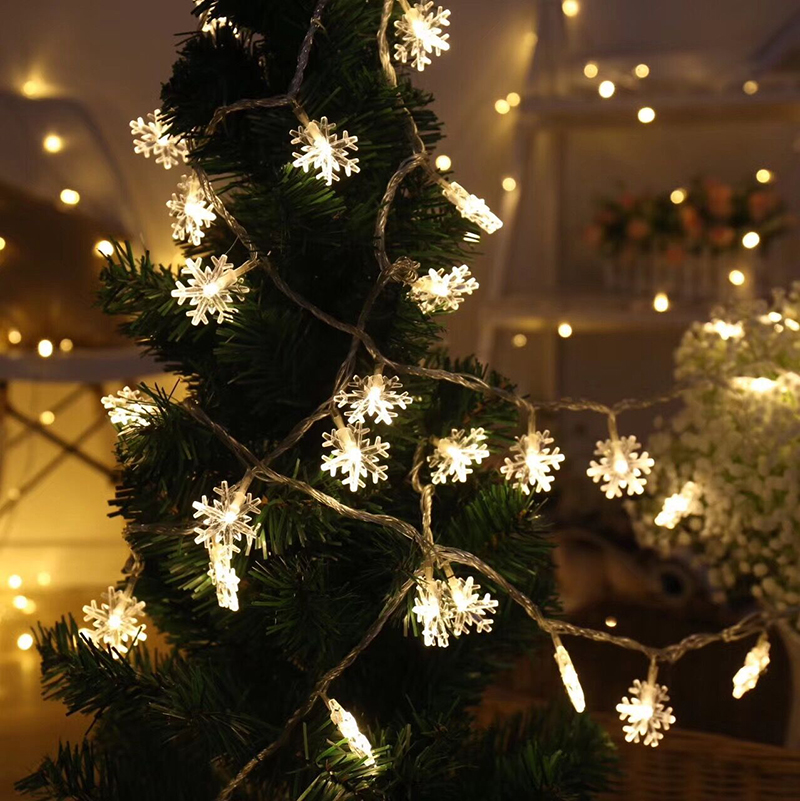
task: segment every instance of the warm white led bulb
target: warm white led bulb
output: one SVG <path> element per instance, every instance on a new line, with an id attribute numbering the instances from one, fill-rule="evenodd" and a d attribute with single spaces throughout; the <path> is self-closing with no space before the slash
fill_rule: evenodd
<path id="1" fill-rule="evenodd" d="M 104 407 L 108 412 L 109 418 L 112 424 L 120 427 L 120 433 L 125 434 L 137 429 L 150 425 L 154 416 L 158 411 L 157 405 L 151 400 L 143 396 L 139 390 L 133 390 L 127 385 L 115 395 L 104 396 L 101 400 Z"/>
<path id="2" fill-rule="evenodd" d="M 560 638 L 554 637 L 555 650 L 554 657 L 559 669 L 563 684 L 574 707 L 578 713 L 582 713 L 585 709 L 585 696 L 576 670 L 568 652 L 561 642 Z"/>
<path id="3" fill-rule="evenodd" d="M 365 735 L 361 732 L 353 715 L 347 711 L 334 699 L 328 699 L 327 703 L 330 713 L 331 721 L 339 730 L 343 738 L 346 739 L 351 750 L 355 755 L 363 759 L 365 765 L 370 766 L 375 764 L 372 747 Z"/>
<path id="4" fill-rule="evenodd" d="M 425 0 L 412 6 L 407 6 L 403 16 L 394 23 L 400 41 L 395 44 L 395 59 L 404 64 L 409 63 L 421 73 L 427 65 L 432 63 L 431 54 L 439 55 L 450 48 L 448 33 L 443 32 L 443 28 L 449 26 L 450 11 L 439 6 L 437 10 L 433 12 L 434 0 Z"/>
<path id="5" fill-rule="evenodd" d="M 351 407 L 346 414 L 349 423 L 365 423 L 367 417 L 373 417 L 376 422 L 390 424 L 399 415 L 395 408 L 405 410 L 414 399 L 406 392 L 399 392 L 403 386 L 398 377 L 386 377 L 379 373 L 361 378 L 355 375 L 347 387 L 337 394 L 334 400 L 338 407 Z"/>
<path id="6" fill-rule="evenodd" d="M 746 693 L 755 688 L 761 673 L 765 671 L 770 662 L 769 652 L 770 644 L 766 632 L 762 632 L 755 646 L 748 652 L 744 664 L 733 677 L 733 697 L 739 699 Z"/>
<path id="7" fill-rule="evenodd" d="M 300 146 L 300 151 L 292 154 L 294 158 L 293 165 L 307 173 L 312 169 L 316 171 L 318 180 L 324 180 L 329 187 L 334 182 L 340 180 L 339 171 L 343 170 L 346 176 L 360 172 L 357 158 L 350 158 L 348 151 L 357 151 L 358 137 L 349 135 L 345 130 L 341 137 L 335 133 L 336 125 L 328 122 L 328 118 L 324 116 L 318 121 L 309 121 L 308 124 L 290 132 L 292 136 L 291 144 Z"/>
<path id="8" fill-rule="evenodd" d="M 183 241 L 188 240 L 193 246 L 199 246 L 205 234 L 205 228 L 209 227 L 216 217 L 202 186 L 196 175 L 192 173 L 187 175 L 183 175 L 177 186 L 177 192 L 172 194 L 172 198 L 166 203 L 170 214 L 175 220 L 172 224 L 172 239 Z"/>
<path id="9" fill-rule="evenodd" d="M 607 99 L 613 96 L 616 90 L 616 87 L 613 81 L 609 80 L 604 80 L 599 84 L 598 89 L 598 93 L 602 98 Z"/>
<path id="10" fill-rule="evenodd" d="M 635 679 L 629 690 L 631 697 L 624 697 L 616 707 L 622 721 L 628 721 L 623 727 L 626 742 L 642 743 L 647 746 L 657 747 L 664 734 L 676 720 L 672 708 L 666 705 L 669 700 L 667 687 L 656 683 L 654 670 L 645 682 Z"/>
<path id="11" fill-rule="evenodd" d="M 370 431 L 360 423 L 350 426 L 341 426 L 328 433 L 323 433 L 323 447 L 331 449 L 331 453 L 323 455 L 322 471 L 327 472 L 334 478 L 341 471 L 341 482 L 353 492 L 366 486 L 364 479 L 370 478 L 375 485 L 381 480 L 386 480 L 388 468 L 380 463 L 381 459 L 387 458 L 390 444 L 381 440 L 378 435 L 373 443 L 366 436 Z"/>
<path id="12" fill-rule="evenodd" d="M 643 493 L 646 480 L 645 476 L 649 474 L 655 462 L 646 451 L 639 452 L 641 445 L 633 435 L 625 437 L 608 439 L 604 441 L 597 441 L 595 455 L 599 457 L 599 461 L 592 461 L 586 473 L 596 483 L 603 481 L 601 488 L 608 498 L 621 497 L 625 489 L 630 496 Z"/>
<path id="13" fill-rule="evenodd" d="M 743 235 L 742 240 L 742 244 L 745 248 L 750 249 L 754 249 L 759 245 L 760 241 L 760 236 L 757 232 L 753 231 L 749 231 Z"/>
<path id="14" fill-rule="evenodd" d="M 99 606 L 94 600 L 83 608 L 86 621 L 92 623 L 94 630 L 83 630 L 84 634 L 92 639 L 98 647 L 110 647 L 115 657 L 127 653 L 129 647 L 147 638 L 145 625 L 137 621 L 144 612 L 145 603 L 139 601 L 127 590 L 117 590 L 111 585 L 101 597 L 106 600 Z"/>
<path id="15" fill-rule="evenodd" d="M 180 280 L 176 281 L 176 288 L 170 293 L 181 305 L 188 300 L 190 307 L 185 314 L 191 318 L 193 325 L 209 324 L 209 313 L 212 320 L 216 317 L 218 324 L 230 320 L 237 309 L 234 300 L 241 301 L 250 290 L 243 280 L 243 275 L 251 269 L 253 262 L 247 262 L 236 269 L 227 260 L 227 254 L 219 257 L 211 256 L 212 267 L 202 267 L 202 256 L 195 259 L 188 258 L 180 274 L 191 276 L 185 286 Z"/>
<path id="16" fill-rule="evenodd" d="M 467 476 L 473 472 L 472 465 L 479 464 L 490 455 L 485 442 L 487 436 L 483 428 L 473 429 L 467 434 L 465 430 L 452 429 L 451 434 L 447 437 L 438 440 L 433 453 L 426 458 L 431 469 L 431 479 L 434 484 L 444 483 L 449 479 L 456 482 L 466 482 Z"/>
<path id="17" fill-rule="evenodd" d="M 470 220 L 490 234 L 500 229 L 503 225 L 502 221 L 491 211 L 483 199 L 469 193 L 459 183 L 453 182 L 447 184 L 442 191 L 445 196 L 458 210 L 463 217 Z"/>
<path id="18" fill-rule="evenodd" d="M 557 447 L 551 448 L 554 441 L 546 429 L 544 432 L 534 431 L 517 438 L 515 443 L 510 449 L 511 457 L 506 457 L 504 465 L 500 469 L 501 474 L 516 488 L 527 494 L 531 492 L 549 492 L 554 478 L 550 471 L 558 470 L 565 457 Z"/>
<path id="19" fill-rule="evenodd" d="M 655 517 L 654 521 L 657 526 L 672 529 L 684 518 L 691 515 L 699 514 L 702 508 L 699 501 L 700 492 L 699 485 L 691 481 L 685 483 L 680 492 L 667 497 L 659 514 Z"/>
<path id="20" fill-rule="evenodd" d="M 189 154 L 187 143 L 179 137 L 168 133 L 160 109 L 157 109 L 147 115 L 147 121 L 140 117 L 130 122 L 131 133 L 134 137 L 134 152 L 143 155 L 147 158 L 153 155 L 157 164 L 161 164 L 168 170 L 182 162 L 186 162 Z"/>
<path id="21" fill-rule="evenodd" d="M 637 116 L 639 121 L 644 124 L 648 124 L 654 121 L 656 117 L 656 113 L 654 109 L 650 107 L 643 107 L 638 110 Z"/>

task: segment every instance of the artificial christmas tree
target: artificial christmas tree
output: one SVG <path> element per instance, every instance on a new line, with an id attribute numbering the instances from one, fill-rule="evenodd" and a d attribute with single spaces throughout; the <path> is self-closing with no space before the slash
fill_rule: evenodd
<path id="1" fill-rule="evenodd" d="M 396 63 L 421 70 L 447 48 L 447 15 L 426 3 L 361 0 L 206 0 L 197 6 L 202 30 L 186 39 L 149 134 L 143 119 L 133 125 L 137 148 L 166 167 L 189 164 L 169 205 L 175 238 L 187 241 L 184 280 L 119 246 L 104 273 L 103 307 L 123 319 L 122 329 L 183 379 L 189 396 L 180 404 L 161 390 L 142 387 L 105 400 L 119 429 L 120 486 L 114 503 L 133 553 L 123 585 L 86 609 L 92 631 L 69 619 L 39 631 L 45 691 L 92 720 L 84 743 L 65 746 L 18 786 L 25 793 L 53 799 L 430 799 L 586 798 L 605 785 L 612 758 L 607 739 L 588 718 L 563 709 L 517 718 L 486 732 L 474 728 L 472 711 L 497 671 L 536 643 L 544 613 L 556 611 L 549 547 L 529 485 L 549 486 L 538 461 L 503 477 L 482 463 L 511 446 L 520 405 L 498 376 L 487 377 L 474 360 L 452 361 L 439 347 L 437 313 L 455 310 L 478 287 L 466 265 L 466 243 L 503 225 L 481 200 L 436 172 L 429 154 L 442 134 L 427 96 L 393 68 L 391 40 L 397 22 Z M 170 644 L 166 653 L 150 652 L 143 643 L 142 608 Z M 559 639 L 561 669 L 571 669 L 572 697 L 577 676 Z M 529 441 L 551 443 L 531 422 Z M 463 565 L 483 565 L 482 586 Z"/>

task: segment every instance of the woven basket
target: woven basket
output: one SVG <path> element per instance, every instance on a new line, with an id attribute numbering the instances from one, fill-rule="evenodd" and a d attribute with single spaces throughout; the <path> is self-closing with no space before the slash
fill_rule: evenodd
<path id="1" fill-rule="evenodd" d="M 744 741 L 728 737 L 674 728 L 667 732 L 657 749 L 625 742 L 620 721 L 614 716 L 592 714 L 606 729 L 618 748 L 622 773 L 616 790 L 600 797 L 607 800 L 647 801 L 800 801 L 800 751 Z"/>

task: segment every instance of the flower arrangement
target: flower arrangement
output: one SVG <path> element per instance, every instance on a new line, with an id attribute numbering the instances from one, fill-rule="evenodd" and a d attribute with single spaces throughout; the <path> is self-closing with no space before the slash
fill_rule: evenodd
<path id="1" fill-rule="evenodd" d="M 659 194 L 635 194 L 626 190 L 616 197 L 600 197 L 592 222 L 585 230 L 585 241 L 595 250 L 608 257 L 631 259 L 643 253 L 663 253 L 670 263 L 681 264 L 688 255 L 706 252 L 719 253 L 740 249 L 743 235 L 751 231 L 758 232 L 762 246 L 768 246 L 770 241 L 787 230 L 792 222 L 783 200 L 772 186 L 752 183 L 737 188 L 712 178 L 702 178 L 694 181 L 689 187 Z"/>
<path id="2" fill-rule="evenodd" d="M 711 322 L 695 323 L 685 334 L 676 354 L 676 378 L 688 385 L 682 410 L 649 439 L 648 449 L 656 461 L 642 502 L 628 505 L 640 543 L 667 554 L 679 551 L 693 554 L 708 570 L 709 581 L 720 599 L 734 600 L 749 595 L 778 610 L 800 604 L 800 336 L 800 282 L 787 293 L 775 291 L 773 301 L 745 301 L 717 311 Z"/>

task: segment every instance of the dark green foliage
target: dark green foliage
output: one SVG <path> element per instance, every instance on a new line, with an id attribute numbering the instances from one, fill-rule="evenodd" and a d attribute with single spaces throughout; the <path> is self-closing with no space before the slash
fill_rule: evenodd
<path id="1" fill-rule="evenodd" d="M 219 608 L 207 571 L 207 552 L 192 541 L 192 503 L 222 481 L 237 482 L 246 469 L 236 455 L 166 390 L 142 388 L 159 408 L 147 427 L 120 437 L 118 452 L 122 473 L 113 508 L 128 523 L 127 538 L 145 565 L 135 588 L 152 622 L 168 639 L 168 654 L 159 656 L 140 643 L 121 659 L 82 640 L 75 622 L 64 620 L 39 633 L 45 692 L 93 721 L 85 744 L 65 746 L 18 788 L 40 798 L 120 801 L 212 799 L 252 756 L 274 740 L 320 678 L 360 641 L 393 591 L 421 568 L 419 548 L 393 531 L 338 516 L 297 490 L 255 481 L 250 491 L 262 498 L 260 543 L 233 561 L 241 580 L 239 613 Z M 286 92 L 312 11 L 313 0 L 216 0 L 216 13 L 233 21 L 246 35 L 188 36 L 162 98 L 174 131 L 191 137 L 193 160 L 207 172 L 229 208 L 290 287 L 339 320 L 354 324 L 379 271 L 373 248 L 375 219 L 389 178 L 410 153 L 407 108 L 430 149 L 442 136 L 428 97 L 402 76 L 397 91 L 387 85 L 379 68 L 375 39 L 382 3 L 378 0 L 330 0 L 322 17 L 300 98 L 312 119 L 323 115 L 359 136 L 360 173 L 329 187 L 290 166 L 295 119 L 286 107 L 234 113 L 209 137 L 203 131 L 219 105 Z M 531 716 L 486 732 L 475 731 L 472 711 L 496 673 L 534 645 L 540 634 L 520 609 L 479 578 L 502 601 L 492 634 L 462 636 L 445 649 L 425 648 L 405 603 L 373 643 L 330 689 L 376 745 L 376 767 L 367 766 L 349 751 L 319 702 L 273 759 L 257 769 L 237 797 L 273 801 L 534 799 L 584 799 L 603 785 L 611 749 L 588 718 L 570 713 Z M 194 327 L 173 298 L 174 273 L 120 246 L 105 270 L 101 302 L 108 313 L 120 316 L 122 331 L 183 378 L 196 405 L 260 458 L 331 394 L 334 375 L 350 347 L 350 337 L 330 328 L 280 294 L 263 268 L 247 274 L 248 293 L 231 323 Z M 363 510 L 392 515 L 419 527 L 421 507 L 407 477 L 418 443 L 456 428 L 485 427 L 495 454 L 506 448 L 518 420 L 514 408 L 452 384 L 403 376 L 415 401 L 388 431 L 375 431 L 390 441 L 389 481 L 353 495 L 320 470 L 322 422 L 271 466 Z M 474 552 L 551 613 L 557 609 L 548 541 L 534 501 L 503 483 L 491 463 L 463 485 L 437 487 L 433 523 L 436 541 Z M 436 270 L 464 262 L 464 233 L 473 230 L 419 171 L 406 178 L 392 208 L 386 235 L 389 259 L 407 255 Z M 422 315 L 401 284 L 390 284 L 379 296 L 366 327 L 384 354 L 400 362 L 445 368 L 506 385 L 474 360 L 453 361 L 439 349 L 439 325 Z M 226 253 L 238 264 L 248 257 L 242 245 L 218 222 L 194 254 Z M 362 348 L 356 366 L 361 376 L 375 367 Z"/>

